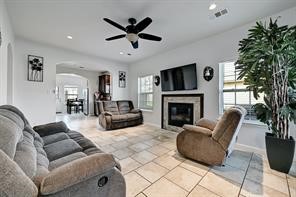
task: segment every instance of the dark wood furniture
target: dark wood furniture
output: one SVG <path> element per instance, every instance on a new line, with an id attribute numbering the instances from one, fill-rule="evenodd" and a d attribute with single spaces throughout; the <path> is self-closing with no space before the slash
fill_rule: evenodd
<path id="1" fill-rule="evenodd" d="M 83 113 L 84 108 L 83 110 L 84 103 L 84 99 L 68 99 L 67 102 L 67 113 L 70 114 L 71 114 L 71 113 L 73 109 L 75 113 L 79 113 L 81 110 Z"/>

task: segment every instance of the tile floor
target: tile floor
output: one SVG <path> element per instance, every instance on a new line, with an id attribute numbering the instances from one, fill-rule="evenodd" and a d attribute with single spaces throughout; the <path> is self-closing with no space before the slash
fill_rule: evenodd
<path id="1" fill-rule="evenodd" d="M 127 197 L 194 197 L 201 196 L 226 197 L 237 196 L 241 197 L 256 196 L 272 196 L 276 197 L 287 196 L 296 197 L 296 164 L 294 163 L 292 172 L 288 175 L 271 170 L 265 156 L 259 154 L 236 149 L 226 161 L 224 167 L 219 166 L 213 167 L 206 166 L 184 158 L 176 150 L 176 144 L 175 142 L 177 133 L 164 130 L 148 125 L 144 125 L 111 131 L 104 131 L 98 124 L 97 117 L 84 117 L 80 115 L 75 115 L 67 116 L 59 115 L 56 119 L 65 121 L 71 129 L 79 131 L 94 142 L 99 148 L 106 152 L 111 153 L 118 159 L 121 164 L 123 173 L 127 184 Z"/>

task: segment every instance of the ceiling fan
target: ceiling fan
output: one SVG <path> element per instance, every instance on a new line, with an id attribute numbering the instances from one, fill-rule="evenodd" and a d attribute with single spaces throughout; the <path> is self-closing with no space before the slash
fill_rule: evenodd
<path id="1" fill-rule="evenodd" d="M 143 33 L 139 33 L 141 32 L 147 27 L 151 24 L 152 20 L 150 17 L 147 17 L 141 21 L 138 24 L 135 18 L 129 18 L 128 21 L 131 24 L 125 27 L 107 18 L 104 18 L 104 22 L 105 21 L 110 24 L 125 32 L 126 32 L 126 34 L 122 34 L 115 36 L 107 38 L 106 37 L 106 41 L 111 41 L 116 39 L 120 39 L 126 37 L 126 38 L 131 44 L 134 49 L 137 49 L 139 45 L 138 42 L 138 40 L 139 38 L 153 41 L 161 41 L 162 38 L 154 35 Z"/>

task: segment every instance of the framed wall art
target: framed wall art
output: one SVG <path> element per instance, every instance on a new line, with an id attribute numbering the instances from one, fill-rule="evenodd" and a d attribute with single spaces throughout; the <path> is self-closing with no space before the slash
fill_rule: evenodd
<path id="1" fill-rule="evenodd" d="M 41 82 L 43 82 L 43 78 L 44 62 L 43 57 L 31 55 L 28 55 L 28 81 Z"/>
<path id="2" fill-rule="evenodd" d="M 119 71 L 119 87 L 121 88 L 125 88 L 126 86 L 126 72 L 122 71 Z"/>

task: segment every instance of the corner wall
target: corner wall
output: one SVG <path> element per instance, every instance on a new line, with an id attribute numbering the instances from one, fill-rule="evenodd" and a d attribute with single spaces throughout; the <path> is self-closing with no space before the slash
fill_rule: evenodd
<path id="1" fill-rule="evenodd" d="M 32 125 L 41 124 L 55 121 L 56 108 L 55 105 L 55 94 L 54 94 L 56 82 L 56 65 L 65 62 L 78 62 L 82 65 L 87 65 L 88 69 L 102 71 L 102 70 L 109 71 L 113 77 L 112 81 L 114 85 L 113 94 L 113 100 L 128 99 L 128 84 L 126 88 L 118 88 L 118 71 L 126 71 L 128 76 L 128 67 L 122 64 L 98 58 L 99 57 L 85 55 L 80 53 L 34 42 L 26 40 L 18 37 L 15 42 L 16 46 L 14 79 L 14 104 L 23 111 Z M 35 55 L 44 57 L 44 82 L 32 82 L 27 80 L 27 55 Z M 91 97 L 92 92 L 90 92 Z"/>
<path id="2" fill-rule="evenodd" d="M 129 82 L 130 98 L 137 107 L 137 95 L 138 85 L 137 78 L 143 76 L 151 74 L 154 75 L 160 75 L 160 70 L 192 63 L 197 63 L 198 86 L 198 90 L 194 91 L 162 92 L 160 86 L 154 86 L 154 108 L 152 112 L 143 112 L 145 122 L 160 126 L 161 124 L 161 94 L 166 94 L 170 93 L 175 94 L 203 93 L 205 97 L 204 106 L 204 116 L 208 118 L 215 119 L 219 117 L 219 73 L 218 64 L 225 61 L 236 60 L 238 56 L 238 44 L 241 39 L 247 36 L 248 29 L 256 23 L 251 23 L 214 36 L 203 39 L 192 44 L 181 47 L 149 58 L 133 64 L 129 68 Z M 264 137 L 267 130 L 265 126 L 252 125 L 248 124 L 244 124 L 239 135 L 238 143 L 261 149 L 265 147 Z M 295 7 L 274 15 L 274 17 L 282 16 L 278 21 L 282 24 L 296 25 L 296 7 Z M 209 83 L 203 79 L 203 70 L 205 66 L 210 66 L 214 68 L 214 77 Z M 295 135 L 296 131 L 295 129 L 291 129 L 293 135 Z M 269 17 L 265 18 L 269 20 Z"/>
<path id="3" fill-rule="evenodd" d="M 12 49 L 12 56 L 14 56 L 14 34 L 9 18 L 4 0 L 0 0 L 0 29 L 2 36 L 2 43 L 0 49 L 0 105 L 8 103 L 7 98 L 8 100 L 7 91 L 8 85 L 8 81 L 11 81 L 11 79 L 8 80 L 8 72 L 11 68 L 8 68 L 9 61 L 8 60 L 8 48 L 9 43 Z"/>

